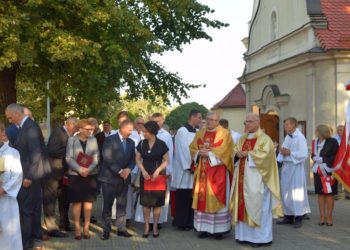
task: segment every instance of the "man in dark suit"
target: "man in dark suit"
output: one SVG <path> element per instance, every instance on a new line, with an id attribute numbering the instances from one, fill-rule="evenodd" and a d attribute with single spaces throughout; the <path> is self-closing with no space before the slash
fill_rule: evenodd
<path id="1" fill-rule="evenodd" d="M 70 232 L 69 220 L 68 217 L 69 203 L 67 197 L 67 186 L 63 179 L 68 168 L 67 164 L 65 161 L 67 143 L 69 136 L 72 136 L 77 130 L 77 118 L 69 118 L 65 123 L 65 125 L 54 129 L 51 134 L 48 141 L 47 148 L 51 170 L 51 174 L 46 177 L 43 182 L 43 196 L 44 222 L 49 236 L 54 237 L 69 237 L 66 233 L 61 232 L 59 228 Z M 57 199 L 58 200 L 59 214 L 60 214 L 59 227 L 57 226 L 55 212 Z"/>
<path id="2" fill-rule="evenodd" d="M 10 145 L 13 145 L 17 137 L 19 130 L 19 128 L 14 124 L 12 124 L 6 128 L 5 132 L 10 143 Z M 29 108 L 25 107 L 23 107 L 23 113 L 34 121 L 32 114 L 32 113 Z"/>
<path id="3" fill-rule="evenodd" d="M 112 128 L 111 123 L 107 120 L 103 122 L 103 131 L 100 132 L 95 135 L 96 141 L 97 139 L 98 147 L 100 152 L 99 171 L 100 173 L 101 165 L 103 160 L 102 151 L 105 139 L 109 136 L 111 135 Z M 100 194 L 101 184 L 101 183 L 98 179 L 97 181 L 97 194 Z"/>
<path id="4" fill-rule="evenodd" d="M 127 193 L 131 178 L 130 173 L 135 163 L 135 148 L 134 141 L 129 137 L 133 130 L 133 123 L 129 120 L 125 120 L 120 125 L 119 130 L 117 133 L 106 138 L 103 149 L 103 161 L 99 175 L 99 179 L 102 183 L 102 191 L 104 202 L 102 215 L 104 222 L 104 232 L 101 239 L 105 240 L 109 239 L 111 228 L 111 223 L 112 207 L 115 198 L 117 201 L 117 208 L 116 215 L 117 219 L 116 223 L 118 228 L 118 236 L 130 237 L 133 236 L 126 231 L 126 215 Z"/>
<path id="5" fill-rule="evenodd" d="M 98 147 L 99 147 L 101 160 L 102 160 L 102 150 L 105 139 L 107 137 L 110 135 L 111 135 L 111 131 L 112 129 L 111 125 L 109 121 L 104 121 L 103 124 L 103 131 L 100 132 L 95 135 L 96 139 L 97 139 Z"/>
<path id="6" fill-rule="evenodd" d="M 41 242 L 41 207 L 42 203 L 41 186 L 41 179 L 51 171 L 47 158 L 47 155 L 43 136 L 40 127 L 30 118 L 24 114 L 23 107 L 17 104 L 9 104 L 5 110 L 5 114 L 10 123 L 15 124 L 19 129 L 18 134 L 13 145 L 19 152 L 23 171 L 23 183 L 17 198 L 19 206 L 23 248 L 25 249 L 42 249 Z"/>

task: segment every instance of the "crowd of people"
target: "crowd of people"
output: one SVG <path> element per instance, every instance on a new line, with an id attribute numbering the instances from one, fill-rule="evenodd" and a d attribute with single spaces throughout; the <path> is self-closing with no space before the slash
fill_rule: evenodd
<path id="1" fill-rule="evenodd" d="M 276 223 L 300 228 L 310 212 L 305 167 L 306 160 L 311 157 L 313 164 L 312 169 L 320 213 L 319 226 L 333 226 L 334 195 L 338 192 L 337 182 L 332 175 L 332 168 L 340 138 L 332 138 L 330 126 L 322 125 L 317 126 L 310 156 L 305 137 L 297 127 L 297 120 L 291 116 L 283 122 L 286 136 L 281 147 L 277 146 L 260 127 L 259 115 L 252 113 L 246 115 L 243 135 L 229 129 L 228 121 L 209 111 L 204 120 L 200 111 L 194 109 L 188 115 L 187 122 L 172 136 L 164 127 L 164 116 L 160 113 L 155 113 L 145 121 L 141 116 L 131 121 L 126 111 L 122 111 L 117 115 L 118 129 L 113 131 L 110 121 L 104 121 L 100 132 L 98 121 L 93 118 L 82 119 L 68 118 L 64 125 L 53 130 L 46 145 L 41 129 L 32 118 L 30 110 L 18 104 L 10 104 L 4 112 L 11 125 L 5 128 L 5 122 L 0 122 L 0 229 L 0 249 L 42 249 L 42 241 L 52 237 L 69 237 L 67 232 L 74 231 L 74 240 L 90 239 L 90 223 L 96 220 L 91 214 L 98 195 L 102 195 L 103 205 L 102 217 L 103 229 L 101 240 L 109 240 L 114 218 L 117 229 L 117 235 L 121 237 L 133 237 L 127 229 L 133 221 L 144 223 L 142 238 L 159 237 L 162 224 L 167 222 L 169 215 L 169 202 L 171 206 L 172 225 L 182 230 L 195 230 L 200 238 L 212 237 L 219 240 L 234 227 L 235 240 L 241 244 L 249 244 L 254 247 L 270 245 L 273 239 L 273 218 L 281 217 Z M 59 218 L 55 217 L 58 202 Z M 74 227 L 70 223 L 71 217 Z"/>

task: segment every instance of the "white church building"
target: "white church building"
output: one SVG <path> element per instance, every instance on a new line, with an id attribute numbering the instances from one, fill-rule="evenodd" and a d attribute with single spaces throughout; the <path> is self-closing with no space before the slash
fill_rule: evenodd
<path id="1" fill-rule="evenodd" d="M 350 2 L 346 0 L 255 0 L 249 30 L 249 36 L 246 40 L 247 50 L 244 56 L 246 63 L 244 73 L 239 79 L 241 84 L 244 84 L 246 92 L 246 110 L 260 113 L 263 129 L 276 141 L 282 142 L 284 136 L 283 125 L 283 120 L 290 116 L 296 117 L 302 130 L 310 143 L 313 137 L 316 126 L 320 124 L 329 124 L 334 128 L 339 124 L 344 123 L 345 115 L 345 108 L 349 97 L 344 87 L 344 83 L 350 79 Z"/>

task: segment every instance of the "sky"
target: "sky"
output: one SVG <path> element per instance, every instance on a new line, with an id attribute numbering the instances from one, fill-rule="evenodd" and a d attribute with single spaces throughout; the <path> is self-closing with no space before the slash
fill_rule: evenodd
<path id="1" fill-rule="evenodd" d="M 207 17 L 231 24 L 230 26 L 222 29 L 207 29 L 207 33 L 213 38 L 212 42 L 205 40 L 197 40 L 188 45 L 184 46 L 183 52 L 168 52 L 161 57 L 157 58 L 168 71 L 177 72 L 184 82 L 195 84 L 206 84 L 206 88 L 196 89 L 189 92 L 190 99 L 182 99 L 183 103 L 192 102 L 197 102 L 205 106 L 210 109 L 213 105 L 221 100 L 238 82 L 237 78 L 241 76 L 245 65 L 243 58 L 243 54 L 246 50 L 241 40 L 248 36 L 248 22 L 250 21 L 253 5 L 253 0 L 198 0 L 199 2 L 207 5 L 216 11 Z"/>

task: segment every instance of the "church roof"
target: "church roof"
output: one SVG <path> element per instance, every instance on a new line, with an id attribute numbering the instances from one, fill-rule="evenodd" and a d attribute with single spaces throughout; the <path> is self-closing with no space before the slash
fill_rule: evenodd
<path id="1" fill-rule="evenodd" d="M 316 34 L 320 42 L 322 47 L 326 50 L 333 49 L 350 49 L 350 0 L 320 0 L 321 4 L 321 8 L 323 13 L 327 20 L 328 24 L 328 28 L 316 28 Z"/>
<path id="2" fill-rule="evenodd" d="M 214 105 L 213 110 L 221 108 L 245 108 L 246 106 L 246 96 L 245 91 L 242 86 L 241 84 L 238 84 L 220 101 L 216 104 Z"/>

